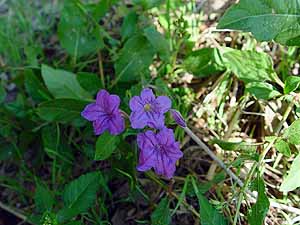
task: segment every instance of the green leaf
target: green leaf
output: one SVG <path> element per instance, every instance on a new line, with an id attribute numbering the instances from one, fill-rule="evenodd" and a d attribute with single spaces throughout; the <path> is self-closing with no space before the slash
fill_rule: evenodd
<path id="1" fill-rule="evenodd" d="M 151 216 L 151 225 L 169 225 L 171 222 L 171 216 L 169 206 L 169 202 L 167 198 L 168 197 L 166 197 L 162 199 L 155 210 L 154 211 Z"/>
<path id="2" fill-rule="evenodd" d="M 231 7 L 224 15 L 219 22 L 218 29 L 230 29 L 251 32 L 260 41 L 268 41 L 275 40 L 275 41 L 285 45 L 300 45 L 300 28 L 299 30 L 300 22 L 299 20 L 300 16 L 300 0 L 289 0 L 285 1 L 279 0 L 241 0 L 239 3 Z"/>
<path id="3" fill-rule="evenodd" d="M 286 156 L 289 157 L 291 156 L 291 151 L 288 143 L 285 141 L 281 139 L 277 140 L 275 144 L 275 148 L 281 153 Z"/>
<path id="4" fill-rule="evenodd" d="M 53 204 L 54 206 L 54 201 L 55 201 L 52 194 L 49 190 L 45 185 L 37 184 L 37 186 L 34 197 L 35 201 L 35 205 L 39 212 L 50 211 L 51 211 Z"/>
<path id="5" fill-rule="evenodd" d="M 99 89 L 103 88 L 101 82 L 101 81 L 98 75 L 93 73 L 85 72 L 79 72 L 76 77 L 78 82 L 79 82 L 80 86 L 90 93 L 92 95 L 96 94 L 99 90 Z"/>
<path id="6" fill-rule="evenodd" d="M 282 94 L 278 91 L 276 89 L 274 86 L 268 83 L 255 82 L 251 82 L 246 85 L 246 87 L 245 91 L 250 93 L 256 97 L 256 98 L 261 99 L 268 100 L 281 95 Z"/>
<path id="7" fill-rule="evenodd" d="M 186 58 L 183 63 L 185 69 L 189 72 L 198 77 L 206 77 L 210 75 L 212 75 L 225 70 L 219 50 L 216 48 L 202 48 L 202 49 L 194 51 L 190 54 Z"/>
<path id="8" fill-rule="evenodd" d="M 121 31 L 122 39 L 125 40 L 134 35 L 134 34 L 137 30 L 138 14 L 137 16 L 136 12 L 132 11 L 133 12 L 128 13 L 124 19 L 124 20 L 121 27 Z"/>
<path id="9" fill-rule="evenodd" d="M 200 208 L 200 215 L 201 225 L 217 225 L 215 224 L 222 225 L 226 225 L 228 224 L 226 220 L 223 215 L 218 212 L 209 202 L 201 193 L 198 188 L 197 184 L 194 178 L 192 178 L 192 183 L 194 190 L 195 193 L 198 199 L 199 204 Z"/>
<path id="10" fill-rule="evenodd" d="M 25 96 L 20 93 L 18 93 L 16 100 L 12 102 L 7 103 L 5 106 L 6 109 L 12 113 L 17 117 L 20 118 L 24 118 L 26 116 L 27 112 L 25 109 Z"/>
<path id="11" fill-rule="evenodd" d="M 176 212 L 179 207 L 182 203 L 186 195 L 188 189 L 189 181 L 190 183 L 190 178 L 188 175 L 185 179 L 184 185 L 182 189 L 182 191 L 180 195 L 177 203 L 171 215 L 173 216 Z"/>
<path id="12" fill-rule="evenodd" d="M 264 224 L 264 220 L 266 216 L 269 209 L 270 203 L 268 198 L 265 192 L 265 188 L 264 181 L 258 176 L 253 187 L 258 193 L 258 195 L 256 203 L 252 206 L 248 215 L 248 221 L 250 225 L 253 225 Z"/>
<path id="13" fill-rule="evenodd" d="M 76 78 L 76 75 L 70 72 L 62 70 L 56 69 L 54 69 L 48 66 L 44 65 L 42 65 L 42 76 L 47 87 L 54 97 L 59 98 L 64 98 L 85 99 L 90 99 L 91 95 L 82 88 L 79 84 Z"/>
<path id="14" fill-rule="evenodd" d="M 16 151 L 15 147 L 11 144 L 5 143 L 1 144 L 0 145 L 0 150 L 1 148 L 0 155 L 0 162 L 3 161 L 5 161 L 9 159 L 13 158 L 14 154 L 15 156 Z M 0 127 L 2 126 L 0 123 Z M 1 136 L 1 132 L 0 130 L 0 134 Z"/>
<path id="15" fill-rule="evenodd" d="M 50 124 L 48 125 L 43 127 L 42 130 L 42 138 L 44 150 L 50 158 L 54 159 L 58 159 L 63 161 L 69 164 L 70 165 L 72 165 L 74 158 L 72 153 L 68 147 L 62 141 L 64 140 L 60 140 L 60 135 L 61 137 L 60 130 L 58 124 Z"/>
<path id="16" fill-rule="evenodd" d="M 133 0 L 133 3 L 137 5 L 141 5 L 144 9 L 151 9 L 151 8 L 160 6 L 160 5 L 166 1 L 163 0 Z"/>
<path id="17" fill-rule="evenodd" d="M 65 208 L 64 208 L 58 212 L 58 219 L 60 223 L 64 222 L 78 215 L 78 214 L 86 212 L 93 204 L 96 198 L 96 194 L 99 189 L 100 185 L 99 179 L 100 179 L 100 172 L 92 172 L 81 176 L 77 179 L 68 184 L 65 188 L 63 195 L 63 199 Z"/>
<path id="18" fill-rule="evenodd" d="M 57 100 L 53 100 L 41 103 L 37 109 L 37 112 L 40 117 L 41 118 L 47 121 L 54 122 L 59 122 L 66 123 L 74 121 L 76 119 L 81 118 L 80 113 L 89 102 L 79 100 L 71 99 L 55 99 Z"/>
<path id="19" fill-rule="evenodd" d="M 58 27 L 58 36 L 62 47 L 66 49 L 68 53 L 76 58 L 85 55 L 96 52 L 103 47 L 102 32 L 100 27 L 97 23 L 95 19 L 90 18 L 96 15 L 89 15 L 88 11 L 82 3 L 78 0 L 65 0 L 63 9 L 61 13 L 60 21 Z M 98 15 L 100 13 L 94 12 Z"/>
<path id="20" fill-rule="evenodd" d="M 218 139 L 214 139 L 211 141 L 213 144 L 217 144 L 224 150 L 228 150 L 233 151 L 237 150 L 241 147 L 242 143 L 243 142 L 231 142 L 225 141 Z"/>
<path id="21" fill-rule="evenodd" d="M 288 175 L 283 181 L 283 182 L 280 187 L 280 191 L 285 192 L 293 191 L 294 190 L 299 187 L 300 187 L 300 181 L 299 177 L 300 173 L 300 154 L 298 154 L 298 155 L 294 160 L 288 173 Z"/>
<path id="22" fill-rule="evenodd" d="M 100 136 L 98 138 L 96 144 L 96 150 L 94 160 L 104 160 L 108 158 L 113 152 L 117 147 L 120 141 L 120 137 L 111 135 L 107 132 L 105 132 Z"/>
<path id="23" fill-rule="evenodd" d="M 300 119 L 299 119 L 295 121 L 284 131 L 284 138 L 286 138 L 289 143 L 292 144 L 296 145 L 300 144 Z"/>
<path id="24" fill-rule="evenodd" d="M 266 135 L 265 140 L 270 143 L 271 142 L 275 141 L 275 140 L 279 138 L 276 136 L 267 136 Z"/>
<path id="25" fill-rule="evenodd" d="M 51 95 L 43 84 L 32 71 L 26 71 L 25 74 L 25 83 L 24 83 L 26 90 L 30 96 L 31 96 L 34 101 L 39 102 L 52 99 L 51 98 Z"/>
<path id="26" fill-rule="evenodd" d="M 249 51 L 235 50 L 227 48 L 223 48 L 224 53 L 222 55 L 223 61 L 226 68 L 230 70 L 240 79 L 246 83 L 253 82 L 261 82 L 269 80 L 272 80 L 272 75 L 274 72 L 273 67 L 273 63 L 271 57 L 265 53 L 261 53 L 253 51 Z"/>
<path id="27" fill-rule="evenodd" d="M 4 102 L 4 101 L 6 97 L 6 92 L 4 86 L 3 87 L 0 83 L 0 103 Z"/>
<path id="28" fill-rule="evenodd" d="M 144 29 L 144 33 L 146 37 L 153 47 L 159 54 L 162 60 L 163 59 L 165 61 L 169 61 L 170 59 L 170 50 L 168 41 L 166 40 L 164 36 L 160 33 L 152 26 L 151 26 Z"/>
<path id="29" fill-rule="evenodd" d="M 128 40 L 120 52 L 119 56 L 115 64 L 115 68 L 117 75 L 117 80 L 125 82 L 139 80 L 142 75 L 145 71 L 145 70 L 149 70 L 149 67 L 152 62 L 153 57 L 155 52 L 152 46 L 149 42 L 144 36 L 140 35 L 135 35 Z"/>
<path id="30" fill-rule="evenodd" d="M 300 77 L 298 76 L 290 76 L 285 80 L 284 93 L 287 94 L 296 90 L 299 89 L 300 85 Z"/>
<path id="31" fill-rule="evenodd" d="M 94 3 L 84 5 L 86 9 L 91 15 L 95 20 L 95 21 L 99 21 L 102 17 L 104 17 L 106 13 L 107 13 L 111 6 L 117 2 L 119 1 L 117 0 L 101 0 L 101 1 Z"/>

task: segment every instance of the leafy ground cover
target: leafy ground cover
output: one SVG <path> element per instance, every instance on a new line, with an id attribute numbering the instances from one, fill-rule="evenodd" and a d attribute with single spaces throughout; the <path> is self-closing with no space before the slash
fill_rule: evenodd
<path id="1" fill-rule="evenodd" d="M 217 11 L 213 6 L 220 1 L 148 0 L 119 1 L 115 0 L 1 0 L 0 5 L 0 144 L 0 224 L 51 224 L 55 225 L 106 224 L 120 225 L 127 224 L 201 224 L 205 225 L 246 224 L 254 225 L 269 224 L 300 224 L 299 187 L 300 147 L 300 64 L 299 60 L 300 30 L 300 0 L 244 0 L 223 2 Z"/>

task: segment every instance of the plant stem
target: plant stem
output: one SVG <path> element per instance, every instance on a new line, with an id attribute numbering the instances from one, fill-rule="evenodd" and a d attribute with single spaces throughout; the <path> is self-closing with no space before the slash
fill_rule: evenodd
<path id="1" fill-rule="evenodd" d="M 102 85 L 103 88 L 105 88 L 105 81 L 103 69 L 103 65 L 101 52 L 99 50 L 98 54 L 98 58 L 99 72 Z"/>
<path id="2" fill-rule="evenodd" d="M 26 216 L 7 206 L 1 202 L 0 203 L 0 208 L 12 214 L 22 220 L 28 222 L 26 223 L 34 224 L 30 222 Z"/>
<path id="3" fill-rule="evenodd" d="M 207 145 L 203 142 L 187 127 L 184 128 L 184 129 L 187 134 L 205 151 L 224 171 L 225 169 L 225 171 L 233 180 L 237 182 L 239 186 L 243 187 L 244 185 L 242 181 L 228 168 L 227 167 L 222 160 L 221 160 L 211 151 Z"/>
<path id="4" fill-rule="evenodd" d="M 152 171 L 144 173 L 151 179 L 159 185 L 168 192 L 171 196 L 175 197 L 179 202 L 180 198 L 176 193 L 175 193 L 169 190 L 167 186 L 156 177 L 152 172 Z M 184 200 L 182 202 L 184 206 L 192 212 L 196 217 L 200 218 L 200 214 L 197 212 L 193 206 L 189 204 Z"/>

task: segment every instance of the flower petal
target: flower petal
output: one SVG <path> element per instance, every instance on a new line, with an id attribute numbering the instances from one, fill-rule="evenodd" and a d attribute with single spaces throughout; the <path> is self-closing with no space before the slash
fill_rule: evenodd
<path id="1" fill-rule="evenodd" d="M 159 175 L 162 175 L 169 179 L 172 177 L 176 169 L 175 163 L 177 162 L 167 157 L 167 155 L 162 153 L 162 154 L 157 153 L 156 156 L 156 164 L 154 168 L 156 173 Z"/>
<path id="2" fill-rule="evenodd" d="M 174 133 L 172 129 L 164 128 L 166 129 L 162 129 L 157 135 L 157 139 L 159 140 L 160 144 L 165 145 L 171 145 L 175 142 L 175 138 Z"/>
<path id="3" fill-rule="evenodd" d="M 143 111 L 135 111 L 137 112 L 132 112 L 130 116 L 130 120 L 132 128 L 136 129 L 140 129 L 144 128 L 147 124 L 148 120 L 146 113 Z"/>
<path id="4" fill-rule="evenodd" d="M 105 116 L 101 117 L 100 119 L 96 120 L 93 122 L 94 132 L 97 135 L 101 135 L 104 131 L 108 129 L 108 122 L 109 118 Z"/>
<path id="5" fill-rule="evenodd" d="M 141 98 L 143 102 L 144 102 L 144 101 L 148 103 L 149 102 L 151 102 L 155 100 L 155 97 L 152 90 L 150 88 L 146 88 L 142 90 L 141 94 Z"/>
<path id="6" fill-rule="evenodd" d="M 161 113 L 165 113 L 170 110 L 172 102 L 171 101 L 169 97 L 165 96 L 158 96 L 156 100 L 156 102 L 159 106 L 160 110 Z"/>
<path id="7" fill-rule="evenodd" d="M 142 100 L 139 96 L 135 96 L 131 98 L 129 104 L 129 106 L 132 111 L 136 111 L 143 110 L 144 105 L 143 104 Z"/>
<path id="8" fill-rule="evenodd" d="M 137 170 L 142 171 L 146 171 L 150 169 L 155 166 L 156 162 L 154 161 L 156 160 L 155 157 L 154 148 L 150 148 L 146 149 L 142 149 L 140 152 L 139 157 L 139 162 L 137 166 Z"/>
<path id="9" fill-rule="evenodd" d="M 141 133 L 137 135 L 137 142 L 140 149 L 142 150 L 150 148 L 154 148 L 157 144 L 157 140 L 154 132 L 150 130 L 149 130 L 144 133 Z"/>
<path id="10" fill-rule="evenodd" d="M 172 143 L 174 144 L 168 147 L 168 151 L 166 153 L 168 157 L 175 161 L 176 161 L 182 157 L 183 155 L 182 151 L 180 149 L 180 143 L 178 142 L 174 142 L 176 143 Z"/>
<path id="11" fill-rule="evenodd" d="M 123 117 L 122 117 L 120 113 L 116 113 L 108 122 L 108 129 L 110 133 L 110 134 L 115 135 L 117 135 L 123 132 L 125 128 L 125 121 Z"/>
<path id="12" fill-rule="evenodd" d="M 103 112 L 102 112 L 100 107 L 94 103 L 90 103 L 92 104 L 88 104 L 81 113 L 81 116 L 90 121 L 94 121 L 96 120 L 103 115 L 104 115 Z"/>
<path id="13" fill-rule="evenodd" d="M 147 114 L 149 119 L 148 120 L 147 125 L 152 128 L 159 129 L 164 129 L 165 127 L 165 123 L 164 125 L 165 118 L 163 114 L 152 113 L 150 112 L 148 113 Z"/>
<path id="14" fill-rule="evenodd" d="M 119 112 L 120 100 L 119 96 L 115 95 L 110 95 L 108 99 L 108 107 L 107 105 L 109 112 Z"/>
<path id="15" fill-rule="evenodd" d="M 101 108 L 106 109 L 108 107 L 108 103 L 110 95 L 106 90 L 103 89 L 101 90 L 97 93 L 96 102 L 96 104 L 100 106 Z"/>

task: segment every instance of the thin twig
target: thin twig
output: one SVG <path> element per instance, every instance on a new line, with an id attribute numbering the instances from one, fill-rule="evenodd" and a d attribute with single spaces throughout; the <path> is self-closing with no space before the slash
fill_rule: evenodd
<path id="1" fill-rule="evenodd" d="M 34 224 L 30 222 L 26 216 L 7 206 L 1 202 L 0 203 L 0 208 L 12 214 L 22 220 L 28 222 L 26 223 Z"/>
<path id="2" fill-rule="evenodd" d="M 221 168 L 225 170 L 225 171 L 233 180 L 237 182 L 240 187 L 243 187 L 244 185 L 242 181 L 228 168 L 227 167 L 224 162 L 217 157 L 201 139 L 197 136 L 187 127 L 184 128 L 184 129 L 187 134 L 205 151 Z"/>
<path id="3" fill-rule="evenodd" d="M 103 67 L 102 55 L 100 51 L 98 53 L 98 61 L 99 71 L 101 82 L 103 88 L 105 88 L 105 81 Z"/>
<path id="4" fill-rule="evenodd" d="M 245 186 L 242 180 L 241 180 L 228 168 L 227 167 L 223 161 L 218 158 L 202 140 L 197 136 L 187 127 L 183 128 L 187 134 L 217 163 L 224 170 L 239 186 L 243 188 Z M 300 209 L 282 204 L 276 202 L 271 199 L 270 201 L 270 205 L 271 207 L 281 209 L 295 214 L 300 215 Z M 276 134 L 278 134 L 284 122 L 287 118 L 294 104 L 292 102 L 287 109 L 285 113 L 284 117 L 275 131 Z M 256 194 L 253 193 L 247 190 L 246 189 L 246 193 L 249 195 L 250 199 L 254 200 L 255 202 Z M 265 156 L 266 154 L 273 144 L 270 143 L 263 154 Z M 260 164 L 259 162 L 258 165 Z"/>

